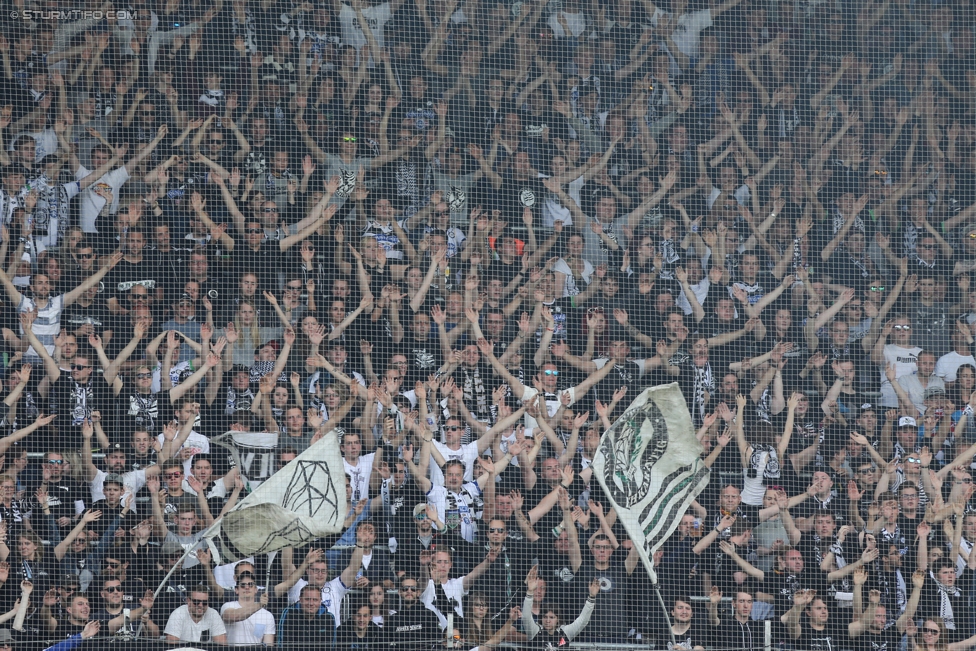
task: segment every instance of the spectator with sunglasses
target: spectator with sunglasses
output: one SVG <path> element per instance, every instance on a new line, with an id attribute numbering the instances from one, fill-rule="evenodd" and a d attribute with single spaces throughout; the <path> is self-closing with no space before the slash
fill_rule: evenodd
<path id="1" fill-rule="evenodd" d="M 430 640 L 440 637 L 440 626 L 435 614 L 420 601 L 421 590 L 418 581 L 414 575 L 408 573 L 400 578 L 399 589 L 399 606 L 396 612 L 384 621 L 384 629 L 391 638 L 396 640 L 397 646 L 409 651 L 418 651 L 426 648 Z"/>
<path id="2" fill-rule="evenodd" d="M 33 496 L 40 485 L 46 487 L 46 504 L 60 529 L 64 532 L 74 526 L 91 500 L 90 495 L 83 485 L 72 477 L 69 467 L 69 462 L 59 448 L 53 448 L 46 453 L 41 466 L 41 475 L 28 482 L 28 491 Z M 36 497 L 32 497 L 31 510 L 42 508 L 45 504 L 38 504 Z M 55 418 L 48 416 L 41 420 L 51 422 Z"/>
<path id="3" fill-rule="evenodd" d="M 166 641 L 171 643 L 188 642 L 212 642 L 218 644 L 227 644 L 226 628 L 220 615 L 215 609 L 209 607 L 210 590 L 205 584 L 199 584 L 189 591 L 186 599 L 186 603 L 172 612 L 167 622 L 165 629 Z"/>
<path id="4" fill-rule="evenodd" d="M 147 590 L 141 598 L 139 607 L 133 608 L 124 602 L 122 582 L 118 578 L 106 577 L 101 581 L 101 588 L 99 594 L 101 602 L 101 607 L 91 612 L 91 619 L 102 623 L 102 632 L 116 633 L 126 622 L 124 610 L 129 609 L 129 627 L 133 631 L 141 625 L 145 627 L 143 634 L 149 637 L 159 637 L 159 628 L 149 615 L 154 602 L 153 591 Z"/>
<path id="5" fill-rule="evenodd" d="M 267 646 L 274 645 L 276 629 L 275 618 L 267 609 L 269 599 L 267 589 L 259 590 L 255 576 L 252 572 L 241 572 L 236 581 L 235 590 L 238 599 L 222 604 L 220 614 L 227 628 L 227 637 L 229 645 L 250 645 L 263 644 Z"/>

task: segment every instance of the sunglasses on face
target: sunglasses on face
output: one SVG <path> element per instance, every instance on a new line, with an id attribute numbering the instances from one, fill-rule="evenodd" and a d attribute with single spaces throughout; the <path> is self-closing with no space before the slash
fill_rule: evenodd
<path id="1" fill-rule="evenodd" d="M 542 372 L 545 374 L 543 375 L 550 376 L 559 376 L 559 371 L 557 370 L 546 370 Z"/>
<path id="2" fill-rule="evenodd" d="M 245 231 L 249 234 L 258 234 L 263 233 L 263 230 L 259 228 L 250 228 Z"/>
<path id="3" fill-rule="evenodd" d="M 94 254 L 92 253 L 80 253 L 79 252 L 78 257 L 84 259 L 90 259 L 94 258 Z"/>
<path id="4" fill-rule="evenodd" d="M 87 365 L 73 364 L 72 366 L 72 370 L 78 371 L 83 370 L 90 368 L 91 367 Z"/>
<path id="5" fill-rule="evenodd" d="M 344 137 L 342 142 L 353 143 L 357 142 L 357 138 L 355 137 Z"/>
<path id="6" fill-rule="evenodd" d="M 268 207 L 270 208 L 265 208 L 262 210 L 266 213 L 274 213 L 279 211 L 276 207 Z"/>
<path id="7" fill-rule="evenodd" d="M 107 593 L 120 593 L 123 591 L 122 590 L 121 586 L 108 586 L 103 588 L 103 591 Z"/>
<path id="8" fill-rule="evenodd" d="M 882 292 L 886 290 L 885 286 L 877 286 L 873 285 L 868 289 L 872 292 Z"/>
<path id="9" fill-rule="evenodd" d="M 454 425 L 456 426 L 446 426 L 444 427 L 445 431 L 459 431 L 463 429 L 461 426 Z"/>
<path id="10" fill-rule="evenodd" d="M 240 583 L 239 582 L 238 587 L 243 588 L 251 588 L 255 587 L 256 584 L 253 582 L 248 582 L 246 583 Z"/>
<path id="11" fill-rule="evenodd" d="M 427 516 L 425 513 L 422 513 L 415 515 L 414 518 L 417 521 L 423 521 L 427 520 Z"/>
<path id="12" fill-rule="evenodd" d="M 207 605 L 208 601 L 208 599 L 199 599 L 189 598 L 188 601 L 193 604 L 196 605 Z"/>
<path id="13" fill-rule="evenodd" d="M 152 378 L 152 374 L 150 373 L 139 373 L 134 376 L 138 379 L 150 379 Z"/>
<path id="14" fill-rule="evenodd" d="M 507 533 L 507 529 L 505 528 L 489 528 L 489 532 L 498 534 Z"/>
<path id="15" fill-rule="evenodd" d="M 45 462 L 52 465 L 62 465 L 65 461 L 61 459 L 50 459 Z"/>
<path id="16" fill-rule="evenodd" d="M 895 330 L 899 330 L 906 331 L 911 330 L 911 326 L 909 325 L 894 325 L 893 328 Z"/>
<path id="17" fill-rule="evenodd" d="M 401 586 L 400 590 L 406 592 L 416 592 L 418 591 L 418 587 L 416 586 Z"/>

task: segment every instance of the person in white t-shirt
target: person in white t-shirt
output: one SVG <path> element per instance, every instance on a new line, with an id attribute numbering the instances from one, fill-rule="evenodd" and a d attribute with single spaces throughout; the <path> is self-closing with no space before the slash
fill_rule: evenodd
<path id="1" fill-rule="evenodd" d="M 209 607 L 210 591 L 206 585 L 200 584 L 192 589 L 187 598 L 187 603 L 172 612 L 165 627 L 166 641 L 171 643 L 188 642 L 212 642 L 218 644 L 227 644 L 226 626 L 217 611 Z"/>
<path id="2" fill-rule="evenodd" d="M 96 222 L 107 201 L 99 192 L 109 189 L 113 198 L 109 210 L 113 213 L 118 210 L 119 191 L 130 177 L 129 170 L 133 169 L 151 153 L 166 135 L 168 128 L 165 124 L 158 128 L 156 137 L 150 141 L 131 159 L 125 165 L 109 172 L 100 178 L 80 194 L 80 224 L 84 233 L 98 233 Z M 91 155 L 93 167 L 99 168 L 112 158 L 112 152 L 104 146 L 97 146 L 92 149 Z M 80 181 L 92 172 L 78 163 L 74 178 Z M 124 153 L 124 149 L 120 152 L 116 152 L 120 158 Z M 78 159 L 72 158 L 73 164 Z"/>
<path id="3" fill-rule="evenodd" d="M 959 367 L 965 364 L 976 366 L 976 362 L 971 349 L 974 340 L 966 324 L 957 321 L 956 328 L 951 337 L 953 350 L 938 359 L 935 369 L 935 375 L 942 378 L 944 382 L 951 383 L 956 382 L 956 374 Z"/>
<path id="4" fill-rule="evenodd" d="M 342 42 L 353 46 L 357 51 L 362 49 L 367 44 L 367 40 L 358 20 L 354 6 L 362 4 L 361 11 L 372 32 L 377 43 L 380 47 L 384 47 L 384 27 L 391 19 L 397 8 L 402 4 L 403 0 L 373 4 L 366 0 L 361 3 L 354 0 L 353 7 L 340 0 L 334 0 L 334 11 L 338 15 L 342 33 Z"/>
<path id="5" fill-rule="evenodd" d="M 54 351 L 54 339 L 59 334 L 61 326 L 61 315 L 64 309 L 74 303 L 89 289 L 96 286 L 105 276 L 122 258 L 122 253 L 116 252 L 97 272 L 69 292 L 52 296 L 53 282 L 46 274 L 33 274 L 30 287 L 33 298 L 25 297 L 4 273 L 0 273 L 0 279 L 12 304 L 17 306 L 17 312 L 36 312 L 30 329 L 51 356 Z M 39 356 L 32 347 L 25 356 Z M 24 334 L 22 326 L 20 334 Z"/>
<path id="6" fill-rule="evenodd" d="M 687 57 L 693 59 L 697 58 L 702 31 L 712 26 L 714 19 L 724 12 L 737 6 L 743 0 L 729 0 L 717 6 L 697 11 L 688 11 L 688 0 L 672 0 L 671 5 L 672 12 L 666 12 L 656 6 L 648 0 L 644 0 L 645 7 L 655 10 L 649 22 L 655 26 L 661 21 L 669 21 L 674 20 L 676 26 L 670 36 L 676 48 Z"/>
<path id="7" fill-rule="evenodd" d="M 255 576 L 249 572 L 242 572 L 234 589 L 238 599 L 235 601 L 224 603 L 220 611 L 220 615 L 227 628 L 227 642 L 231 645 L 258 645 L 273 646 L 275 638 L 275 618 L 266 608 L 268 601 L 268 595 L 266 590 L 259 595 Z"/>
<path id="8" fill-rule="evenodd" d="M 896 379 L 917 372 L 917 355 L 922 351 L 921 347 L 911 345 L 911 321 L 908 316 L 901 314 L 896 316 L 884 326 L 871 354 L 871 362 L 880 365 L 881 381 L 880 389 L 882 396 L 880 402 L 882 406 L 896 409 L 899 405 L 897 396 L 886 374 L 886 366 L 894 365 Z M 890 335 L 891 343 L 886 343 Z"/>

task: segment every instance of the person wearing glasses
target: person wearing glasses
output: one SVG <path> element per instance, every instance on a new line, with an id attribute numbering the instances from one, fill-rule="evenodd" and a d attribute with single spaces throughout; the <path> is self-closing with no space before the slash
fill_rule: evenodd
<path id="1" fill-rule="evenodd" d="M 578 385 L 564 389 L 558 389 L 560 371 L 554 363 L 544 363 L 534 379 L 541 385 L 548 416 L 553 417 L 563 403 L 563 396 L 568 396 L 569 403 L 565 406 L 571 407 L 578 399 L 582 399 L 591 389 L 611 373 L 615 368 L 614 364 L 604 364 L 602 368 L 593 371 Z M 537 388 L 526 386 L 503 365 L 493 353 L 492 346 L 483 337 L 476 342 L 483 356 L 487 359 L 500 377 L 511 387 L 513 397 L 521 400 L 524 406 L 530 404 L 540 392 Z M 535 418 L 526 414 L 525 421 L 526 429 L 534 429 L 538 426 Z"/>
<path id="2" fill-rule="evenodd" d="M 889 365 L 893 365 L 896 379 L 918 371 L 917 359 L 923 348 L 912 344 L 912 323 L 908 316 L 900 313 L 896 315 L 882 327 L 880 335 L 871 352 L 871 361 L 880 367 L 881 379 L 881 406 L 894 409 L 899 406 L 897 394 L 886 372 Z"/>
<path id="3" fill-rule="evenodd" d="M 976 635 L 956 642 L 949 642 L 950 635 L 943 617 L 931 617 L 925 619 L 920 628 L 910 622 L 906 631 L 909 637 L 909 648 L 913 647 L 919 651 L 964 651 L 976 645 Z"/>
<path id="4" fill-rule="evenodd" d="M 102 631 L 114 634 L 125 625 L 124 609 L 129 608 L 129 628 L 133 631 L 139 627 L 140 623 L 145 627 L 142 634 L 149 638 L 156 638 L 160 635 L 158 625 L 151 619 L 151 611 L 154 603 L 153 590 L 147 589 L 140 599 L 139 607 L 131 608 L 132 604 L 125 603 L 122 582 L 116 578 L 107 577 L 102 580 L 102 584 L 99 594 L 102 607 L 91 612 L 91 619 L 102 622 Z"/>
<path id="5" fill-rule="evenodd" d="M 205 584 L 199 584 L 190 590 L 185 604 L 173 611 L 168 620 L 164 632 L 168 643 L 190 642 L 211 642 L 217 644 L 227 644 L 227 629 L 219 613 L 209 606 L 210 590 Z"/>
<path id="6" fill-rule="evenodd" d="M 46 486 L 47 498 L 46 503 L 60 529 L 67 530 L 73 527 L 91 501 L 90 494 L 83 485 L 71 477 L 68 462 L 63 454 L 52 449 L 46 453 L 42 461 L 40 482 L 29 487 L 31 494 L 41 485 Z M 50 415 L 39 420 L 50 422 L 54 420 Z M 44 506 L 33 500 L 35 507 Z"/>
<path id="7" fill-rule="evenodd" d="M 450 530 L 473 545 L 478 537 L 478 524 L 485 507 L 482 493 L 489 481 L 495 482 L 496 475 L 507 467 L 512 458 L 509 453 L 494 463 L 478 458 L 483 471 L 475 481 L 464 481 L 465 467 L 462 461 L 452 457 L 443 464 L 443 484 L 427 478 L 427 468 L 433 458 L 439 465 L 444 460 L 439 453 L 431 454 L 431 440 L 425 437 L 423 446 L 420 450 L 420 465 L 414 463 L 413 446 L 404 447 L 403 458 L 418 487 L 427 494 L 427 501 L 437 507 L 437 520 L 446 524 L 446 530 Z"/>
<path id="8" fill-rule="evenodd" d="M 259 592 L 255 575 L 251 572 L 241 572 L 237 578 L 235 589 L 237 599 L 223 604 L 220 610 L 220 615 L 227 628 L 227 640 L 230 645 L 251 645 L 262 644 L 273 647 L 275 641 L 276 623 L 273 615 L 267 609 L 269 598 L 267 589 Z"/>
<path id="9" fill-rule="evenodd" d="M 430 642 L 438 639 L 443 635 L 436 615 L 420 601 L 420 590 L 418 581 L 413 574 L 407 573 L 400 578 L 399 587 L 399 606 L 395 613 L 384 621 L 384 629 L 390 637 L 396 641 L 398 647 L 402 645 L 405 650 L 412 651 L 429 648 Z"/>

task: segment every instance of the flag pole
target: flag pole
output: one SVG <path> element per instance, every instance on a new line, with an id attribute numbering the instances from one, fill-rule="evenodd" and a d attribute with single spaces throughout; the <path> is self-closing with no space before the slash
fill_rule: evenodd
<path id="1" fill-rule="evenodd" d="M 655 575 L 652 581 L 653 588 L 663 612 L 671 642 L 673 648 L 677 646 L 675 637 L 667 607 L 663 599 L 658 582 Z"/>

